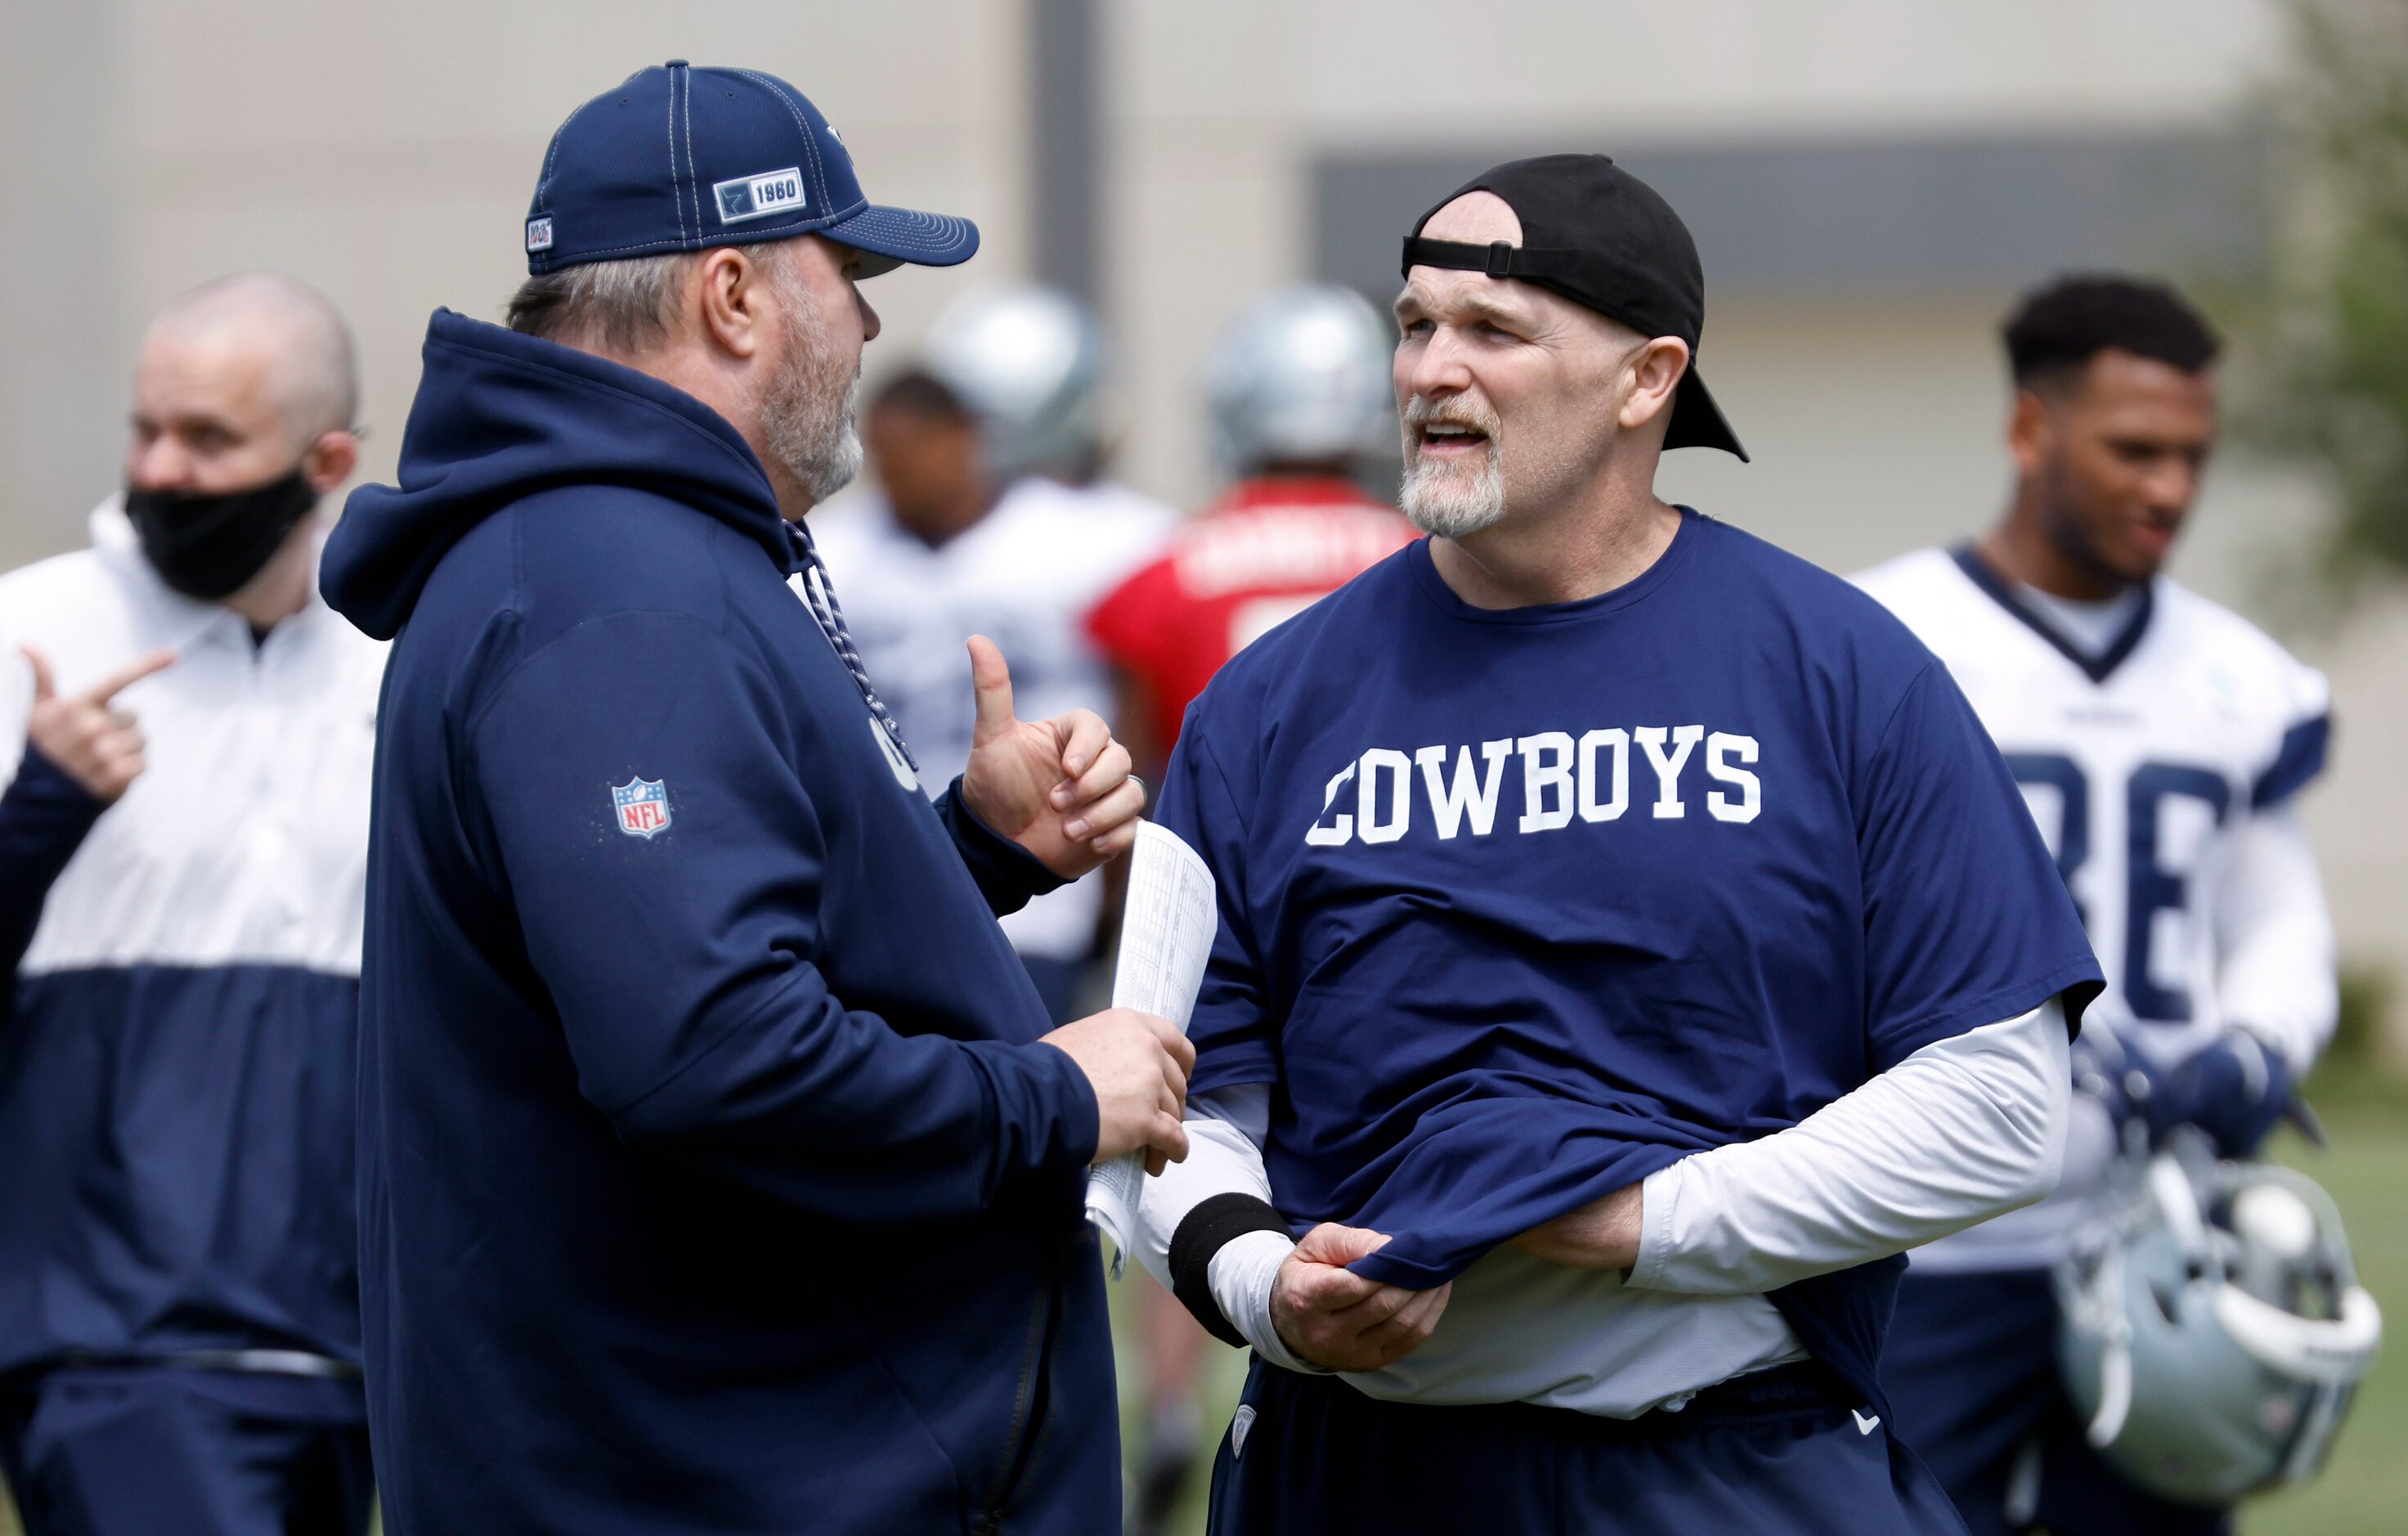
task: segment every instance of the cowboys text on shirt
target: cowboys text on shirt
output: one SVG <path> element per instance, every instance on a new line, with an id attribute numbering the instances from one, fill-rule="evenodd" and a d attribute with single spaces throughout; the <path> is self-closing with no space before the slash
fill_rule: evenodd
<path id="1" fill-rule="evenodd" d="M 1762 811 L 1759 742 L 1754 735 L 1692 724 L 1545 730 L 1468 744 L 1369 748 L 1326 779 L 1321 812 L 1304 836 L 1315 847 L 1396 843 L 1416 831 L 1416 800 L 1421 804 L 1425 835 L 1441 840 L 1494 835 L 1509 782 L 1518 784 L 1518 811 L 1506 823 L 1517 835 L 1542 833 L 1642 813 L 1656 820 L 1685 819 L 1697 804 L 1714 822 L 1740 824 L 1755 822 Z"/>

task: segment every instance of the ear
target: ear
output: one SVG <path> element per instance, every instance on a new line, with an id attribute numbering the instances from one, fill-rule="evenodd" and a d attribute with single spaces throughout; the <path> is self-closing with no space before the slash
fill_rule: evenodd
<path id="1" fill-rule="evenodd" d="M 322 435 L 303 455 L 300 467 L 305 480 L 322 497 L 348 481 L 357 467 L 360 451 L 359 439 L 350 431 L 338 429 Z"/>
<path id="2" fill-rule="evenodd" d="M 2040 392 L 2021 387 L 2015 392 L 2007 435 L 2011 455 L 2021 477 L 2029 478 L 2039 475 L 2055 450 L 2056 424 L 2050 403 Z"/>
<path id="3" fill-rule="evenodd" d="M 738 247 L 716 247 L 702 251 L 694 280 L 703 333 L 724 353 L 737 360 L 751 360 L 760 349 L 774 301 L 768 294 L 767 272 Z"/>
<path id="4" fill-rule="evenodd" d="M 1619 411 L 1619 423 L 1626 431 L 1643 426 L 1669 410 L 1678 383 L 1686 371 L 1690 357 L 1689 345 L 1676 337 L 1665 337 L 1651 339 L 1633 354 L 1627 365 L 1633 381 Z"/>

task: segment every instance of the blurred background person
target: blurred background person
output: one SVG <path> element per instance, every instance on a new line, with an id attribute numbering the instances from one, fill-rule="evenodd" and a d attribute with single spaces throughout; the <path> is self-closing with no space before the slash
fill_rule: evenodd
<path id="1" fill-rule="evenodd" d="M 2296 797 L 2324 771 L 2330 726 L 2327 681 L 2246 621 L 2162 574 L 2219 438 L 2217 337 L 2185 299 L 2161 283 L 2113 275 L 2066 278 L 2026 294 L 2003 329 L 2014 395 L 2006 438 L 2016 478 L 2007 510 L 1979 539 L 1907 554 L 1857 578 L 1945 661 L 2021 782 L 2084 919 L 2109 987 L 2090 1007 L 2073 1062 L 2083 1107 L 2056 1196 L 1918 1250 L 1901 1290 L 1883 1368 L 1901 1419 L 1977 1534 L 2039 1529 L 2068 1536 L 2228 1531 L 2227 1511 L 2174 1503 L 2132 1486 L 2092 1448 L 2058 1379 L 2054 1270 L 2106 1198 L 2110 1161 L 2128 1119 L 2159 1143 L 2179 1125 L 2200 1127 L 2227 1159 L 2254 1155 L 2333 1031 L 2337 1007 L 2333 928 Z M 2203 1433 L 2195 1453 L 2209 1461 L 2226 1449 Z"/>
<path id="2" fill-rule="evenodd" d="M 1373 470 L 1393 466 L 1398 428 L 1387 379 L 1394 330 L 1358 294 L 1337 285 L 1301 285 L 1279 290 L 1246 309 L 1222 331 L 1208 360 L 1205 377 L 1215 463 L 1231 481 L 1221 496 L 1180 529 L 1169 549 L 1111 591 L 1086 617 L 1086 628 L 1113 666 L 1123 702 L 1114 728 L 1140 762 L 1157 773 L 1175 743 L 1186 707 L 1225 662 L 1255 639 L 1418 536 L 1394 507 L 1359 488 Z"/>
<path id="3" fill-rule="evenodd" d="M 1251 641 L 1418 537 L 1399 512 L 1360 490 L 1360 481 L 1394 462 L 1398 430 L 1389 377 L 1395 328 L 1352 290 L 1333 285 L 1298 285 L 1276 291 L 1249 307 L 1224 327 L 1208 359 L 1204 377 L 1216 462 L 1232 482 L 1217 500 L 1179 529 L 1169 549 L 1113 589 L 1086 617 L 1086 630 L 1112 664 L 1120 704 L 1111 719 L 1145 774 L 1159 778 L 1189 704 L 1223 664 Z M 1195 1381 L 1208 1338 L 1190 1314 L 1149 1278 L 1140 1282 L 1147 1411 L 1134 1494 L 1136 1536 L 1164 1529 L 1206 1444 Z"/>
<path id="4" fill-rule="evenodd" d="M 357 374 L 350 331 L 325 297 L 291 278 L 257 273 L 222 280 L 175 300 L 148 327 L 139 353 L 123 492 L 91 515 L 92 546 L 0 577 L 0 1460 L 28 1530 L 93 1536 L 365 1531 L 373 1501 L 359 1361 L 352 1089 L 370 768 L 383 650 L 329 611 L 316 595 L 321 501 L 354 469 Z"/>
<path id="5" fill-rule="evenodd" d="M 939 316 L 918 366 L 880 389 L 864 417 L 864 445 L 877 486 L 831 506 L 813 526 L 863 657 L 922 764 L 923 783 L 948 784 L 968 758 L 974 721 L 966 639 L 983 633 L 1010 658 L 1013 696 L 1023 718 L 1045 718 L 1083 708 L 1109 714 L 1112 697 L 1104 662 L 1079 622 L 1098 597 L 1162 547 L 1177 519 L 1168 507 L 1104 478 L 1104 337 L 1093 316 L 1067 295 L 1039 287 L 1007 285 L 968 292 Z M 1070 1019 L 1082 968 L 1096 955 L 1105 905 L 1103 878 L 1095 874 L 1031 902 L 1002 924 L 1057 1023 Z"/>

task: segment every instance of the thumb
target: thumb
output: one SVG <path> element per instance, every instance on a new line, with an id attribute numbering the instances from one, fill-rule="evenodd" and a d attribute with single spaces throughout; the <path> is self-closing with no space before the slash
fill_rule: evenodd
<path id="1" fill-rule="evenodd" d="M 23 645 L 19 648 L 31 666 L 34 678 L 34 701 L 38 704 L 51 701 L 55 696 L 55 683 L 50 666 L 43 653 L 32 645 Z"/>
<path id="2" fill-rule="evenodd" d="M 973 745 L 982 744 L 1009 729 L 1014 723 L 1012 690 L 1008 667 L 999 649 L 984 636 L 972 636 L 968 642 L 976 704 Z"/>
<path id="3" fill-rule="evenodd" d="M 1375 1252 L 1389 1242 L 1389 1236 L 1371 1229 L 1326 1223 L 1310 1230 L 1298 1245 L 1297 1256 L 1309 1261 L 1341 1267 L 1348 1265 Z"/>

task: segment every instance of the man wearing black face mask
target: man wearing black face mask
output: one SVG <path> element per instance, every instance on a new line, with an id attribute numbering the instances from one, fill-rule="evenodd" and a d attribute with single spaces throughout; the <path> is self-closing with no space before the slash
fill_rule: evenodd
<path id="1" fill-rule="evenodd" d="M 363 1532 L 372 1504 L 359 1360 L 352 1104 L 369 772 L 382 652 L 316 598 L 320 499 L 348 479 L 357 459 L 355 365 L 344 323 L 322 296 L 288 278 L 253 274 L 222 280 L 177 300 L 149 329 L 137 367 L 124 494 L 93 514 L 93 547 L 0 576 L 0 1167 L 11 1170 L 0 1212 L 0 1462 L 30 1534 Z"/>

